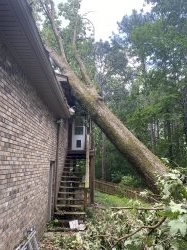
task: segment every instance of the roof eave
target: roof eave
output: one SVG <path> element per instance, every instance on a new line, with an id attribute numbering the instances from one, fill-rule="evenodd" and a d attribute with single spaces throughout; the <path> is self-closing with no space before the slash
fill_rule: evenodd
<path id="1" fill-rule="evenodd" d="M 56 78 L 44 46 L 37 28 L 33 17 L 27 1 L 23 0 L 8 0 L 17 19 L 21 28 L 26 35 L 28 39 L 28 43 L 31 44 L 33 50 L 40 65 L 42 72 L 45 76 L 48 82 L 46 83 L 53 93 L 44 98 L 46 103 L 47 101 L 50 107 L 50 101 L 54 101 L 54 95 L 56 99 L 52 109 L 57 118 L 68 118 L 70 117 L 68 105 L 66 99 L 58 82 Z M 41 96 L 45 94 L 39 89 Z M 32 77 L 32 74 L 29 75 Z"/>

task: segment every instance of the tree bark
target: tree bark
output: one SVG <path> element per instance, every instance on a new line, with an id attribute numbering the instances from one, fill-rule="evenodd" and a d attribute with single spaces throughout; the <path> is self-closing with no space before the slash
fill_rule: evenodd
<path id="1" fill-rule="evenodd" d="M 166 120 L 166 129 L 168 144 L 168 157 L 171 161 L 172 164 L 173 158 L 173 150 L 172 135 L 172 128 L 171 121 L 169 117 L 167 117 Z M 169 110 L 166 110 L 167 113 L 169 113 Z"/>
<path id="2" fill-rule="evenodd" d="M 155 133 L 155 123 L 154 120 L 151 124 L 150 122 L 150 135 L 151 143 L 151 147 L 153 154 L 155 151 L 156 142 Z"/>

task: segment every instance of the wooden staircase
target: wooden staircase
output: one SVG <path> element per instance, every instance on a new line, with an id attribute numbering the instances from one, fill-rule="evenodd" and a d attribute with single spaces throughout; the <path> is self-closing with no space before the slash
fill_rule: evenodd
<path id="1" fill-rule="evenodd" d="M 88 193 L 85 187 L 86 164 L 85 153 L 76 153 L 70 151 L 67 156 L 60 183 L 58 195 L 56 205 L 55 217 L 61 222 L 61 226 L 69 227 L 69 221 L 77 219 L 78 220 L 83 220 L 85 216 L 85 209 L 86 209 Z"/>

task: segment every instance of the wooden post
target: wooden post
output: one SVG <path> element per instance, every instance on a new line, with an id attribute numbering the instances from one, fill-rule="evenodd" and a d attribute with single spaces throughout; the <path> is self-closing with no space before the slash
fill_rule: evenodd
<path id="1" fill-rule="evenodd" d="M 94 204 L 94 198 L 95 182 L 95 159 L 93 154 L 90 158 L 90 203 L 93 204 Z"/>
<path id="2" fill-rule="evenodd" d="M 85 181 L 85 188 L 87 188 L 88 190 L 89 186 L 89 178 L 90 174 L 89 171 L 90 173 L 89 168 L 89 159 L 90 161 L 89 156 L 89 134 L 87 134 L 86 139 L 86 166 Z"/>
<path id="3" fill-rule="evenodd" d="M 87 205 L 88 201 L 87 203 L 88 190 L 86 187 L 84 190 L 84 212 L 86 209 Z"/>
<path id="4" fill-rule="evenodd" d="M 90 185 L 89 180 L 90 176 L 89 161 L 89 133 L 87 133 L 86 138 L 86 166 L 85 181 L 84 197 L 84 208 L 85 210 L 88 202 L 88 200 L 87 202 L 88 190 Z"/>
<path id="5" fill-rule="evenodd" d="M 106 137 L 104 133 L 102 131 L 102 180 L 105 181 L 107 180 L 107 167 L 106 152 Z"/>

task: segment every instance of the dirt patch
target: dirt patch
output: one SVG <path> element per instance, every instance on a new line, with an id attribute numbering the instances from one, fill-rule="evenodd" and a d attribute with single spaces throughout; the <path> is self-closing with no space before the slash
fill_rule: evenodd
<path id="1" fill-rule="evenodd" d="M 64 237 L 66 235 L 72 235 L 76 233 L 74 232 L 48 232 L 44 233 L 42 241 L 40 243 L 40 250 L 61 250 L 63 249 L 55 245 L 55 242 L 62 236 Z"/>
<path id="2" fill-rule="evenodd" d="M 60 248 L 56 246 L 55 246 L 54 242 L 55 244 L 55 240 L 56 238 L 61 236 L 62 234 L 63 233 L 53 232 L 46 232 L 45 234 L 44 232 L 43 239 L 40 243 L 40 249 L 43 250 L 58 250 L 62 249 Z"/>

